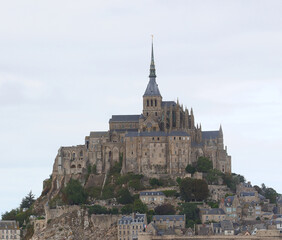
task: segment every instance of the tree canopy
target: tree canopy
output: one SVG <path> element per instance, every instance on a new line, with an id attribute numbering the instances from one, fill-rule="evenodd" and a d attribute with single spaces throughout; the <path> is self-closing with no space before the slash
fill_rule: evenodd
<path id="1" fill-rule="evenodd" d="M 206 157 L 201 157 L 203 156 L 199 157 L 197 161 L 196 170 L 199 172 L 207 173 L 210 169 L 213 169 L 213 165 L 212 161 L 208 160 L 210 159 Z"/>
<path id="2" fill-rule="evenodd" d="M 186 178 L 185 178 L 181 181 L 180 188 L 180 194 L 182 198 L 183 199 L 187 202 L 194 201 L 201 201 L 206 200 L 209 194 L 208 186 L 206 182 L 206 181 L 198 179 Z"/>
<path id="3" fill-rule="evenodd" d="M 31 190 L 27 195 L 27 196 L 23 198 L 21 204 L 20 203 L 20 208 L 30 208 L 31 206 L 35 201 L 35 195 L 31 193 L 33 192 Z"/>
<path id="4" fill-rule="evenodd" d="M 87 199 L 87 194 L 86 192 L 78 180 L 71 179 L 67 184 L 67 186 L 63 189 L 64 199 L 67 204 L 72 205 L 77 205 L 86 203 Z"/>
<path id="5" fill-rule="evenodd" d="M 170 204 L 162 204 L 164 205 L 157 206 L 154 210 L 157 215 L 174 215 L 176 212 L 174 206 Z"/>
<path id="6" fill-rule="evenodd" d="M 121 188 L 118 192 L 117 202 L 121 204 L 129 204 L 133 202 L 133 199 L 128 189 L 126 188 Z"/>

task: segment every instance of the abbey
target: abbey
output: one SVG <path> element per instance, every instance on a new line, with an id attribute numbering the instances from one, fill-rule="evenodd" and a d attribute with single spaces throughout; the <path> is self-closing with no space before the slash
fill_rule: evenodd
<path id="1" fill-rule="evenodd" d="M 109 121 L 109 130 L 102 132 L 90 132 L 90 135 L 85 137 L 85 143 L 81 145 L 69 147 L 61 147 L 56 157 L 53 169 L 53 175 L 61 176 L 66 175 L 80 174 L 86 172 L 88 166 L 96 165 L 97 174 L 106 175 L 110 168 L 118 161 L 122 161 L 122 173 L 132 172 L 142 174 L 149 177 L 154 177 L 167 176 L 173 178 L 180 177 L 185 175 L 185 167 L 189 164 L 196 162 L 199 156 L 204 156 L 208 157 L 212 160 L 214 168 L 224 172 L 231 173 L 231 158 L 228 154 L 223 142 L 223 134 L 221 126 L 217 131 L 202 131 L 201 126 L 195 126 L 195 121 L 193 110 L 184 109 L 178 102 L 172 101 L 164 101 L 157 84 L 153 48 L 153 44 L 152 47 L 149 81 L 143 96 L 143 110 L 141 114 L 137 115 L 113 115 Z"/>

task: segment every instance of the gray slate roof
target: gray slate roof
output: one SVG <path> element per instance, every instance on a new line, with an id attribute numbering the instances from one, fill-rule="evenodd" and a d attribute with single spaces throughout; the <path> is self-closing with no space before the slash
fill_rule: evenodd
<path id="1" fill-rule="evenodd" d="M 134 218 L 131 216 L 122 216 L 122 218 L 118 220 L 118 224 L 128 224 L 141 223 L 145 221 L 145 214 L 141 214 L 137 213 L 135 216 L 135 218 Z"/>
<path id="2" fill-rule="evenodd" d="M 150 78 L 150 80 L 148 84 L 144 94 L 143 96 L 161 96 L 158 86 L 158 84 L 156 82 L 155 78 Z"/>
<path id="3" fill-rule="evenodd" d="M 232 222 L 229 220 L 224 220 L 220 222 L 221 226 L 222 229 L 225 230 L 234 230 L 234 228 Z"/>
<path id="4" fill-rule="evenodd" d="M 111 122 L 139 122 L 139 119 L 140 115 L 112 115 L 112 118 L 108 121 Z"/>
<path id="5" fill-rule="evenodd" d="M 165 107 L 165 106 L 169 108 L 171 106 L 176 106 L 176 102 L 174 101 L 162 101 L 161 106 L 164 107 Z"/>
<path id="6" fill-rule="evenodd" d="M 255 192 L 240 192 L 240 196 L 243 197 L 255 196 Z"/>
<path id="7" fill-rule="evenodd" d="M 210 209 L 206 211 L 206 214 L 213 215 L 224 215 L 225 213 L 223 209 L 219 208 L 212 208 L 214 209 Z"/>
<path id="8" fill-rule="evenodd" d="M 203 141 L 205 139 L 216 139 L 219 135 L 219 131 L 202 131 L 202 137 Z"/>
<path id="9" fill-rule="evenodd" d="M 10 221 L 6 220 L 4 221 L 0 221 L 0 228 L 1 230 L 5 229 L 3 230 L 10 229 L 18 229 L 19 226 L 18 225 L 16 221 L 12 220 Z"/>
<path id="10" fill-rule="evenodd" d="M 178 221 L 182 220 L 183 222 L 185 218 L 185 215 L 154 215 L 152 219 L 157 221 L 161 220 L 166 221 L 168 219 L 170 221 L 174 221 L 174 220 Z"/>
<path id="11" fill-rule="evenodd" d="M 164 193 L 160 191 L 156 191 L 152 192 L 144 191 L 145 192 L 140 192 L 140 196 L 155 196 L 162 195 L 163 197 Z"/>
<path id="12" fill-rule="evenodd" d="M 172 136 L 189 136 L 189 134 L 185 132 L 181 131 L 174 131 L 170 133 L 166 133 L 161 131 L 158 131 L 154 132 L 131 132 L 126 134 L 125 137 L 139 137 L 137 136 L 151 137 Z"/>

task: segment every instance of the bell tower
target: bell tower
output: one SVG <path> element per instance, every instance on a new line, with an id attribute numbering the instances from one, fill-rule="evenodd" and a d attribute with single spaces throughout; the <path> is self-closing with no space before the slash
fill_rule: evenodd
<path id="1" fill-rule="evenodd" d="M 147 86 L 146 90 L 143 96 L 143 114 L 145 118 L 149 116 L 153 116 L 156 118 L 160 118 L 161 116 L 161 109 L 162 97 L 159 90 L 158 85 L 156 82 L 156 73 L 154 59 L 153 45 L 153 41 L 152 40 L 151 60 L 150 69 L 149 82 Z"/>

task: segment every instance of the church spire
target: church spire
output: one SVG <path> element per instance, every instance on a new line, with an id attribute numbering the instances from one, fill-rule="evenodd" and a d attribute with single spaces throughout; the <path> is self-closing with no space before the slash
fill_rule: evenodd
<path id="1" fill-rule="evenodd" d="M 156 73 L 154 59 L 153 44 L 153 34 L 152 36 L 152 44 L 151 57 L 150 72 L 150 73 L 149 77 L 152 78 L 156 78 Z"/>

